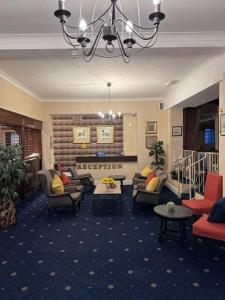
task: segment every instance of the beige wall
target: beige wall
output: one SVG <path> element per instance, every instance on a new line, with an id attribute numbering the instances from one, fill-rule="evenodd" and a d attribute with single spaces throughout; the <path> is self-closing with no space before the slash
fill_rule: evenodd
<path id="1" fill-rule="evenodd" d="M 126 154 L 134 154 L 135 151 L 138 156 L 138 163 L 123 163 L 123 170 L 117 170 L 109 171 L 105 170 L 97 171 L 92 171 L 93 176 L 97 179 L 109 173 L 115 174 L 119 172 L 127 176 L 128 180 L 132 178 L 135 172 L 141 170 L 145 165 L 150 165 L 151 159 L 148 154 L 148 151 L 145 147 L 145 121 L 158 121 L 158 139 L 165 141 L 165 147 L 167 147 L 168 127 L 168 112 L 159 110 L 159 102 L 157 101 L 128 102 L 116 101 L 111 104 L 112 111 L 120 111 L 123 113 L 136 113 L 136 118 L 134 118 L 130 115 L 125 116 L 125 130 L 127 133 L 125 139 L 127 139 L 125 149 Z M 108 104 L 104 102 L 70 102 L 72 103 L 48 102 L 50 103 L 44 103 L 43 118 L 44 118 L 43 135 L 44 165 L 47 169 L 53 165 L 54 159 L 52 151 L 49 147 L 50 136 L 52 136 L 52 125 L 51 114 L 61 113 L 60 114 L 72 113 L 76 114 L 81 113 L 96 113 L 99 111 L 108 111 Z M 129 123 L 131 123 L 131 127 L 129 127 Z M 135 138 L 136 140 L 136 147 L 135 144 Z"/>
<path id="2" fill-rule="evenodd" d="M 219 135 L 219 172 L 223 177 L 223 195 L 225 195 L 225 136 L 223 136 Z M 219 91 L 219 106 L 221 113 L 225 113 L 225 73 L 224 75 L 224 79 L 220 82 Z"/>
<path id="3" fill-rule="evenodd" d="M 172 170 L 173 166 L 173 160 L 175 156 L 181 155 L 181 151 L 183 148 L 183 133 L 182 131 L 182 136 L 172 136 L 172 126 L 182 126 L 182 130 L 183 128 L 183 109 L 179 108 L 173 108 L 169 110 L 169 122 L 168 120 L 169 128 L 169 133 L 167 142 L 168 144 L 168 155 L 167 159 L 168 163 L 168 173 Z M 177 186 L 177 182 L 171 179 L 171 177 L 169 174 L 167 183 L 171 188 L 171 184 L 176 190 Z"/>
<path id="4" fill-rule="evenodd" d="M 21 114 L 30 117 L 40 120 L 42 120 L 42 103 L 32 96 L 24 92 L 20 89 L 8 82 L 2 79 L 0 79 L 0 108 L 1 108 Z"/>

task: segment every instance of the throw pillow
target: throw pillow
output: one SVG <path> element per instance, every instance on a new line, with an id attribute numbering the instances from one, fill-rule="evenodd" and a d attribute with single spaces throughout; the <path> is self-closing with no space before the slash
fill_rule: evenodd
<path id="1" fill-rule="evenodd" d="M 141 175 L 142 177 L 146 177 L 150 174 L 154 172 L 154 170 L 153 170 L 147 166 L 148 167 L 146 167 L 141 171 Z"/>
<path id="2" fill-rule="evenodd" d="M 152 173 L 148 175 L 147 179 L 145 181 L 145 186 L 147 186 L 150 181 L 155 177 L 156 177 L 156 176 L 155 172 L 152 172 Z"/>
<path id="3" fill-rule="evenodd" d="M 72 179 L 77 179 L 78 177 L 78 176 L 77 172 L 75 168 L 68 168 L 72 176 Z"/>
<path id="4" fill-rule="evenodd" d="M 57 194 L 61 194 L 64 193 L 64 188 L 63 183 L 59 176 L 55 174 L 52 182 L 52 187 L 53 193 Z"/>
<path id="5" fill-rule="evenodd" d="M 159 183 L 160 180 L 159 177 L 156 177 L 152 178 L 146 187 L 146 191 L 151 192 L 155 192 L 157 190 Z"/>
<path id="6" fill-rule="evenodd" d="M 219 200 L 214 204 L 208 217 L 208 221 L 214 223 L 220 223 L 225 222 L 225 198 L 223 198 Z"/>
<path id="7" fill-rule="evenodd" d="M 63 172 L 61 172 L 61 179 L 64 185 L 66 185 L 70 184 L 71 181 L 70 180 L 68 176 Z"/>

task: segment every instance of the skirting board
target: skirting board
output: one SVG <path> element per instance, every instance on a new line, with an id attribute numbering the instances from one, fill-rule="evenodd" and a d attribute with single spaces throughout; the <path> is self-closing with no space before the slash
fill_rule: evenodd
<path id="1" fill-rule="evenodd" d="M 171 184 L 167 182 L 166 185 L 170 190 L 178 196 L 178 189 L 176 188 Z"/>

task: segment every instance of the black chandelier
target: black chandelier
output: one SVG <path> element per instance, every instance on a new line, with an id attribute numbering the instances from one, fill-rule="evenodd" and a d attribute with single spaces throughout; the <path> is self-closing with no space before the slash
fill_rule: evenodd
<path id="1" fill-rule="evenodd" d="M 80 20 L 79 27 L 67 25 L 67 19 L 71 16 L 71 12 L 65 9 L 65 0 L 59 0 L 59 9 L 54 12 L 54 15 L 59 18 L 62 25 L 62 29 L 64 38 L 68 44 L 76 50 L 78 50 L 80 46 L 82 50 L 83 59 L 88 62 L 95 56 L 107 58 L 112 58 L 122 56 L 124 62 L 129 63 L 132 49 L 134 45 L 141 48 L 139 51 L 152 47 L 156 43 L 158 34 L 160 21 L 164 19 L 165 15 L 160 10 L 161 4 L 161 0 L 153 0 L 155 11 L 149 15 L 149 19 L 153 22 L 153 26 L 150 28 L 140 26 L 132 23 L 126 15 L 125 15 L 117 4 L 117 0 L 112 0 L 108 8 L 97 18 L 87 24 L 84 19 Z M 105 55 L 96 52 L 101 36 L 106 43 L 105 46 Z M 125 26 L 126 32 L 126 38 L 122 41 L 121 34 L 123 26 Z M 96 32 L 95 38 L 92 41 L 89 37 L 90 32 Z M 119 54 L 115 52 L 115 42 L 118 42 Z M 119 17 L 116 17 L 118 13 Z"/>

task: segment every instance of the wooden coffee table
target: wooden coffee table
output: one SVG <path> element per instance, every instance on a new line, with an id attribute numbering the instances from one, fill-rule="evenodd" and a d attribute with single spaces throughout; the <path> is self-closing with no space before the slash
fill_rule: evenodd
<path id="1" fill-rule="evenodd" d="M 186 230 L 185 221 L 193 216 L 193 213 L 191 209 L 184 207 L 180 205 L 175 205 L 174 210 L 169 210 L 167 206 L 165 205 L 159 205 L 154 207 L 154 211 L 156 215 L 160 217 L 161 221 L 160 226 L 159 238 L 158 239 L 160 243 L 163 239 L 178 239 L 181 243 L 182 244 L 185 238 L 186 240 L 187 237 Z M 178 230 L 168 228 L 168 220 L 173 220 L 178 222 L 179 226 Z"/>
<path id="2" fill-rule="evenodd" d="M 93 214 L 97 214 L 97 208 L 98 202 L 106 202 L 106 201 L 112 205 L 113 204 L 119 201 L 120 205 L 120 212 L 122 215 L 123 206 L 122 199 L 122 195 L 120 186 L 117 184 L 115 188 L 111 189 L 107 189 L 105 184 L 99 183 L 97 183 L 93 195 Z"/>

